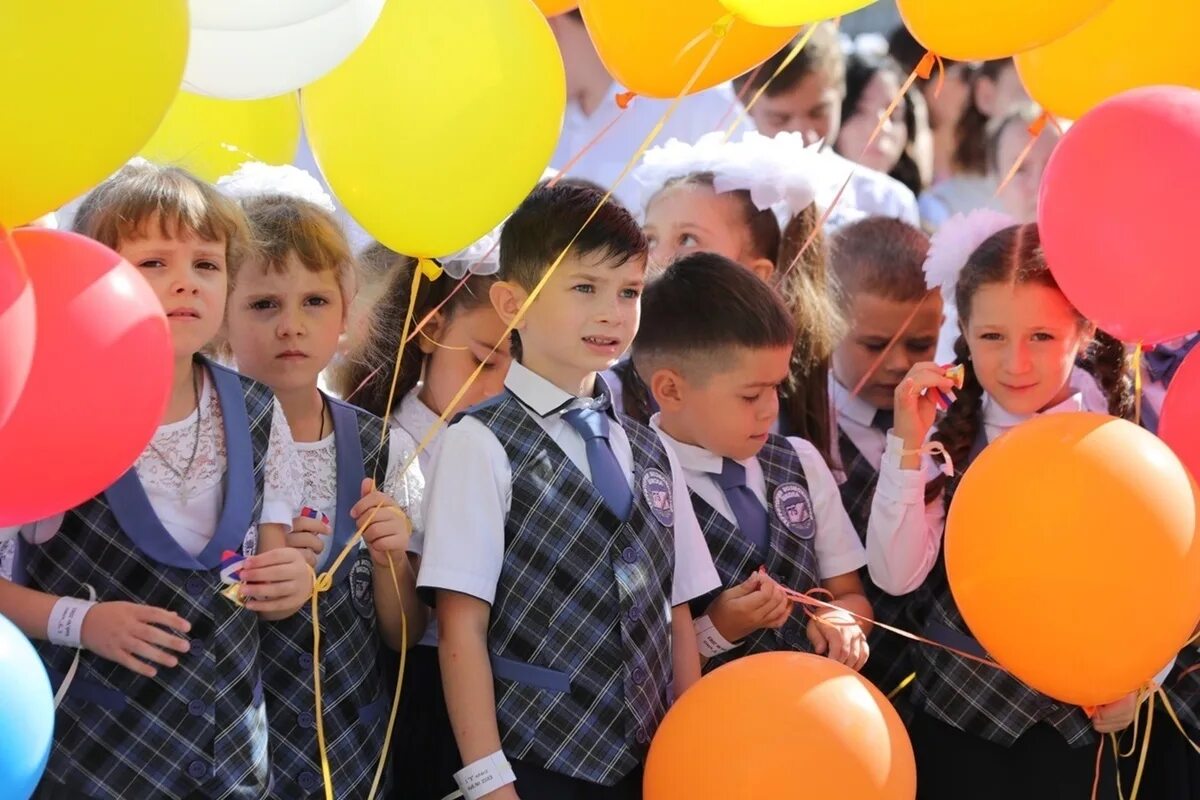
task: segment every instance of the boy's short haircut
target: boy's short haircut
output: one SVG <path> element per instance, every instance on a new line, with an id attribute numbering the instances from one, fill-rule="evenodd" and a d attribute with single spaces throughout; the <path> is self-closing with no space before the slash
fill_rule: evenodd
<path id="1" fill-rule="evenodd" d="M 923 268 L 929 249 L 929 239 L 926 234 L 906 222 L 888 217 L 876 216 L 859 220 L 840 229 L 832 238 L 830 245 L 830 268 L 837 294 L 843 308 L 847 308 L 854 297 L 860 294 L 872 294 L 897 302 L 920 302 L 928 293 Z"/>
<path id="2" fill-rule="evenodd" d="M 738 349 L 792 348 L 796 337 L 792 317 L 774 290 L 746 268 L 720 255 L 700 252 L 687 255 L 675 262 L 645 290 L 642 303 L 642 323 L 633 345 L 633 360 L 639 374 L 648 381 L 654 371 L 668 367 L 699 383 L 715 372 L 729 368 Z"/>
<path id="3" fill-rule="evenodd" d="M 766 91 L 767 97 L 773 97 L 791 90 L 809 75 L 816 74 L 824 75 L 830 84 L 844 93 L 845 85 L 845 60 L 836 26 L 829 22 L 818 23 L 810 39 L 791 62 L 773 80 L 772 77 L 794 47 L 795 39 L 756 69 L 733 79 L 734 89 L 748 100 L 748 94 L 758 90 L 769 81 Z"/>
<path id="4" fill-rule="evenodd" d="M 500 276 L 502 280 L 513 282 L 531 291 L 563 251 L 570 245 L 570 255 L 597 260 L 615 267 L 635 259 L 644 259 L 648 251 L 647 241 L 635 218 L 624 207 L 606 202 L 596 211 L 605 195 L 591 187 L 568 183 L 560 183 L 554 186 L 538 185 L 504 224 L 500 242 Z"/>

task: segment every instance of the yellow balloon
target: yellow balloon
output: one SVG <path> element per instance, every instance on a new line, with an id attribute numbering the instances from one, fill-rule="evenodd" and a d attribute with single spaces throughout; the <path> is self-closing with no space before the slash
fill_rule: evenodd
<path id="1" fill-rule="evenodd" d="M 714 39 L 709 34 L 717 23 L 730 14 L 718 0 L 582 0 L 580 7 L 591 38 L 608 71 L 627 89 L 648 97 L 674 98 L 680 93 L 712 47 Z M 784 47 L 798 33 L 799 27 L 778 28 L 758 26 L 740 19 L 734 19 L 714 57 L 692 88 L 692 93 L 709 88 L 751 70 Z"/>
<path id="2" fill-rule="evenodd" d="M 566 99 L 565 75 L 557 45 L 543 14 L 528 0 L 390 0 L 368 38 L 346 62 L 302 92 L 302 109 L 308 140 L 325 179 L 350 214 L 364 229 L 391 249 L 415 256 L 440 257 L 469 245 L 500 222 L 537 183 L 552 154 L 560 132 Z"/>
<path id="3" fill-rule="evenodd" d="M 124 0 L 120 2 L 0 0 L 0 89 L 4 98 L 0 124 L 0 225 L 12 227 L 29 222 L 75 198 L 109 175 L 137 152 L 157 127 L 180 86 L 188 45 L 187 0 Z"/>
<path id="4" fill-rule="evenodd" d="M 830 19 L 861 9 L 874 3 L 876 0 L 720 0 L 723 6 L 746 21 L 757 25 L 777 27 L 790 26 Z"/>
<path id="5" fill-rule="evenodd" d="M 913 36 L 924 46 L 939 56 L 959 60 L 975 60 L 1004 58 L 1047 43 L 1073 30 L 1108 5 L 1111 0 L 979 0 L 898 0 L 900 14 Z"/>
<path id="6" fill-rule="evenodd" d="M 1115 0 L 1110 6 L 1076 30 L 1042 47 L 1017 55 L 1015 61 L 1022 80 L 1032 97 L 1050 112 L 1068 119 L 1077 119 L 1099 103 L 1124 91 L 1144 86 L 1170 84 L 1200 88 L 1200 4 L 1194 0 L 1157 0 L 1153 4 L 1141 0 Z"/>
<path id="7" fill-rule="evenodd" d="M 578 0 L 534 0 L 535 2 L 546 17 L 553 17 L 568 12 L 578 7 Z"/>
<path id="8" fill-rule="evenodd" d="M 295 92 L 261 100 L 225 100 L 180 91 L 158 130 L 140 154 L 148 160 L 182 167 L 210 182 L 235 171 L 245 161 L 259 161 L 270 164 L 290 164 L 294 159 L 300 138 L 301 124 L 298 96 Z"/>

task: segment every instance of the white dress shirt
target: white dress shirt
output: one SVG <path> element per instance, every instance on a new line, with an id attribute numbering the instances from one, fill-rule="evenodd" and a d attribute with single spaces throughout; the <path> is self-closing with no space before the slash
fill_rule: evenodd
<path id="1" fill-rule="evenodd" d="M 504 558 L 505 522 L 511 506 L 512 484 L 511 464 L 502 444 L 483 423 L 472 417 L 464 417 L 445 431 L 427 488 L 425 506 L 426 534 L 418 587 L 453 590 L 493 603 Z M 685 476 L 670 448 L 666 449 L 671 468 L 675 517 L 674 532 L 675 568 L 671 603 L 678 606 L 721 586 L 690 502 Z M 505 386 L 522 402 L 527 412 L 581 472 L 591 480 L 584 438 L 561 418 L 561 411 L 593 405 L 593 399 L 575 397 L 515 361 L 507 374 Z M 633 490 L 633 460 L 631 444 L 618 419 L 610 425 L 610 445 Z"/>
<path id="2" fill-rule="evenodd" d="M 879 587 L 893 595 L 902 595 L 916 590 L 926 579 L 936 562 L 944 534 L 945 506 L 941 495 L 926 505 L 924 495 L 926 483 L 938 474 L 940 462 L 923 455 L 921 470 L 904 470 L 900 468 L 901 452 L 904 448 L 903 440 L 888 433 L 886 451 L 882 461 L 877 489 L 873 500 L 867 534 L 867 557 L 871 578 Z M 986 394 L 983 401 L 984 429 L 989 443 L 1031 417 L 1011 414 Z M 1106 413 L 1106 409 L 1089 405 L 1083 392 L 1078 391 L 1066 400 L 1040 413 L 1047 414 L 1087 411 Z M 966 465 L 956 464 L 955 469 L 962 470 Z"/>
<path id="3" fill-rule="evenodd" d="M 814 512 L 816 531 L 813 541 L 817 559 L 818 579 L 824 580 L 856 571 L 866 564 L 866 553 L 843 505 L 836 481 L 821 455 L 811 443 L 799 438 L 787 437 L 800 460 Z M 736 525 L 736 519 L 723 490 L 714 478 L 721 473 L 724 459 L 704 448 L 678 441 L 659 428 L 657 413 L 650 423 L 675 454 L 682 468 L 688 488 L 728 521 Z M 761 464 L 756 456 L 737 462 L 746 469 L 746 485 L 766 510 L 770 508 L 766 494 L 766 483 Z"/>

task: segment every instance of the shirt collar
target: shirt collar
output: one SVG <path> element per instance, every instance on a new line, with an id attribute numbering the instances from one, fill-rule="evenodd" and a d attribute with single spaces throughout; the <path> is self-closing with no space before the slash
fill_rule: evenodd
<path id="1" fill-rule="evenodd" d="M 657 432 L 676 454 L 682 468 L 689 471 L 718 475 L 722 472 L 723 464 L 723 458 L 702 447 L 681 442 L 665 432 L 659 425 L 661 414 L 656 413 L 651 417 L 650 425 Z"/>
<path id="2" fill-rule="evenodd" d="M 853 396 L 831 373 L 829 382 L 832 401 L 837 414 L 865 427 L 870 427 L 878 410 L 858 396 Z"/>
<path id="3" fill-rule="evenodd" d="M 1010 413 L 1002 407 L 989 396 L 985 396 L 983 403 L 984 424 L 1005 430 L 1016 426 L 1036 416 L 1042 415 L 1085 411 L 1084 400 L 1082 392 L 1076 392 L 1060 403 L 1036 414 L 1030 415 L 1019 415 Z"/>
<path id="4" fill-rule="evenodd" d="M 601 375 L 596 376 L 596 396 L 592 398 L 581 398 L 566 392 L 543 377 L 525 367 L 517 361 L 513 361 L 508 371 L 505 381 L 506 388 L 526 407 L 539 416 L 545 418 L 572 408 L 602 408 L 614 417 L 611 392 Z"/>

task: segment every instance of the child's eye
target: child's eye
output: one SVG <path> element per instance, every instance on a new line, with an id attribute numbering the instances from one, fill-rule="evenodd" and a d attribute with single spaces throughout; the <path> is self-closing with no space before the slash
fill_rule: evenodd
<path id="1" fill-rule="evenodd" d="M 1033 335 L 1033 340 L 1039 342 L 1045 342 L 1052 341 L 1055 339 L 1054 335 L 1046 332 L 1040 332 Z"/>
<path id="2" fill-rule="evenodd" d="M 254 301 L 249 304 L 249 309 L 259 311 L 274 309 L 276 305 L 273 300 L 262 299 Z"/>
<path id="3" fill-rule="evenodd" d="M 980 339 L 984 341 L 1002 341 L 1003 337 L 1000 333 L 990 332 L 988 333 L 984 333 L 979 336 Z"/>
<path id="4" fill-rule="evenodd" d="M 743 395 L 742 398 L 745 401 L 749 403 L 753 403 L 757 401 L 762 396 L 760 392 L 750 396 Z"/>
<path id="5" fill-rule="evenodd" d="M 594 285 L 588 284 L 579 284 L 572 287 L 572 291 L 589 294 L 594 293 L 595 289 Z"/>
<path id="6" fill-rule="evenodd" d="M 327 299 L 320 296 L 315 296 L 306 298 L 305 305 L 320 306 L 328 306 L 331 302 Z"/>
<path id="7" fill-rule="evenodd" d="M 695 247 L 699 246 L 699 242 L 696 236 L 687 232 L 679 237 L 679 245 L 682 247 Z"/>
<path id="8" fill-rule="evenodd" d="M 887 344 L 881 343 L 869 343 L 863 345 L 865 349 L 869 352 L 876 353 L 882 352 L 885 348 Z"/>
<path id="9" fill-rule="evenodd" d="M 211 261 L 200 261 L 202 262 L 197 262 L 196 267 L 203 270 L 210 271 L 221 271 L 221 266 L 215 262 Z"/>
<path id="10" fill-rule="evenodd" d="M 622 290 L 621 295 L 623 298 L 630 299 L 637 299 L 641 294 L 641 290 L 634 288 L 627 288 Z"/>
<path id="11" fill-rule="evenodd" d="M 166 266 L 164 260 L 151 258 L 152 259 L 144 259 L 138 263 L 138 267 L 143 268 L 161 268 Z"/>
<path id="12" fill-rule="evenodd" d="M 657 247 L 658 242 L 657 237 L 653 236 L 647 236 L 648 249 L 652 251 Z"/>

